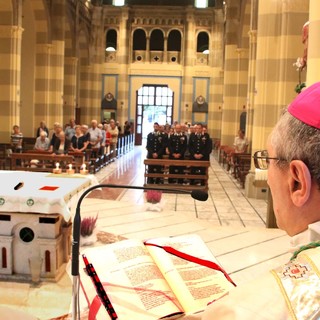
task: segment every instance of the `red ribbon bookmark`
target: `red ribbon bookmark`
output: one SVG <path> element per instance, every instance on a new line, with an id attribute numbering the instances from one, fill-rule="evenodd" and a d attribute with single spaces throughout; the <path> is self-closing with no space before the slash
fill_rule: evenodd
<path id="1" fill-rule="evenodd" d="M 184 253 L 169 246 L 162 246 L 146 242 L 144 242 L 145 245 L 154 246 L 162 249 L 171 254 L 181 258 L 185 260 L 190 261 L 209 268 L 219 271 L 223 273 L 227 280 L 235 286 L 237 286 L 236 285 L 224 269 L 220 266 L 212 261 L 207 260 L 203 259 Z"/>

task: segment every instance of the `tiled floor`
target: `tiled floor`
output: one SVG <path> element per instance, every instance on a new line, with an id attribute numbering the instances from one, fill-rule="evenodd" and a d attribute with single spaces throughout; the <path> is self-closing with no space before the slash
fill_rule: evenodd
<path id="1" fill-rule="evenodd" d="M 247 281 L 288 260 L 291 255 L 287 252 L 289 238 L 283 231 L 276 229 L 269 229 L 265 227 L 267 204 L 265 200 L 247 199 L 244 195 L 244 191 L 230 175 L 211 157 L 211 163 L 209 185 L 209 199 L 205 202 L 194 201 L 189 195 L 179 194 L 164 194 L 162 204 L 164 209 L 160 212 L 148 211 L 141 190 L 110 189 L 106 188 L 100 191 L 94 190 L 83 202 L 81 212 L 82 216 L 98 214 L 98 231 L 115 234 L 130 238 L 147 239 L 145 238 L 194 233 L 199 234 L 206 243 L 221 264 L 231 276 L 236 283 L 242 285 Z M 47 319 L 68 313 L 71 300 L 71 282 L 66 274 L 57 284 L 42 282 L 38 288 L 25 283 L 0 282 L 0 305 L 19 309 L 34 315 L 42 319 Z M 143 174 L 144 170 L 143 161 L 145 154 L 144 149 L 137 147 L 132 151 L 118 159 L 96 174 L 99 182 L 134 185 L 143 186 Z M 95 245 L 104 245 L 98 241 Z"/>

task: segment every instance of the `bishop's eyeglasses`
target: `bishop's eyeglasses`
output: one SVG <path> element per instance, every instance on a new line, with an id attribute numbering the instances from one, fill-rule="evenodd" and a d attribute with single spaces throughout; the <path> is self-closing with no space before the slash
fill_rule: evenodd
<path id="1" fill-rule="evenodd" d="M 256 151 L 253 156 L 255 168 L 262 170 L 266 170 L 268 169 L 270 164 L 270 160 L 283 161 L 288 161 L 283 159 L 274 157 L 269 157 L 268 152 L 267 150 L 259 150 L 261 151 Z"/>

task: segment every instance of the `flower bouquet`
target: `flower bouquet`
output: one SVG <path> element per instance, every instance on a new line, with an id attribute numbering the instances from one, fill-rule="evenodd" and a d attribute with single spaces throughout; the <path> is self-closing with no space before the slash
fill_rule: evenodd
<path id="1" fill-rule="evenodd" d="M 158 211 L 158 212 L 162 211 L 163 208 L 161 204 L 162 197 L 162 193 L 161 191 L 153 190 L 147 190 L 145 194 L 146 202 L 147 202 L 147 206 L 146 210 L 149 211 Z"/>
<path id="2" fill-rule="evenodd" d="M 301 81 L 301 73 L 306 66 L 306 62 L 303 58 L 299 57 L 298 57 L 296 62 L 292 65 L 297 68 L 296 69 L 298 72 L 298 83 L 295 87 L 295 89 L 294 89 L 297 94 L 301 93 L 302 90 L 306 87 L 306 83 Z"/>

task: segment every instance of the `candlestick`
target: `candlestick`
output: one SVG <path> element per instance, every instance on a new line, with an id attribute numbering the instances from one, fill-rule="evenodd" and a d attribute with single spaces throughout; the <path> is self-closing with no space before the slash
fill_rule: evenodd
<path id="1" fill-rule="evenodd" d="M 87 164 L 83 163 L 80 168 L 80 174 L 88 174 L 88 170 L 86 169 L 86 165 Z"/>

